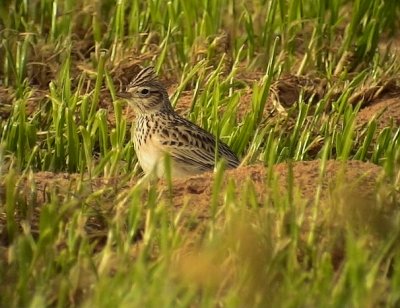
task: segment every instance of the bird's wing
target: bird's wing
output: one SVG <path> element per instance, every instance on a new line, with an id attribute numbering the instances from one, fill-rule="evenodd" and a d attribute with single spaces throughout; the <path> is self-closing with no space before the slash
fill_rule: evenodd
<path id="1" fill-rule="evenodd" d="M 215 163 L 215 154 L 216 138 L 205 130 L 183 118 L 175 119 L 170 123 L 169 129 L 163 130 L 158 138 L 157 142 L 164 151 L 170 154 L 172 159 L 178 162 L 192 166 L 202 172 L 213 170 Z M 218 140 L 218 153 L 219 159 L 225 159 L 229 168 L 234 168 L 238 166 L 240 162 L 236 156 L 224 142 Z"/>

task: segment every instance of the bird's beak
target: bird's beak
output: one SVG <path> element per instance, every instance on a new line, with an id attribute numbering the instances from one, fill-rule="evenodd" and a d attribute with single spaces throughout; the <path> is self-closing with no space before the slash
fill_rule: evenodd
<path id="1" fill-rule="evenodd" d="M 119 98 L 126 99 L 131 98 L 131 94 L 128 92 L 120 92 L 116 93 L 116 96 Z"/>

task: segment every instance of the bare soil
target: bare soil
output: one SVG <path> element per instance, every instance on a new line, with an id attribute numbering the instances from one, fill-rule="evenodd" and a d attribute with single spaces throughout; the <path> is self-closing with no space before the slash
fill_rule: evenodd
<path id="1" fill-rule="evenodd" d="M 324 175 L 320 177 L 320 160 L 291 163 L 285 163 L 267 168 L 261 165 L 246 166 L 226 172 L 221 191 L 230 182 L 235 184 L 234 195 L 241 196 L 240 192 L 247 189 L 254 199 L 245 200 L 252 212 L 262 205 L 274 206 L 273 188 L 278 187 L 281 191 L 281 196 L 296 205 L 304 207 L 304 219 L 301 224 L 302 237 L 307 237 L 311 225 L 315 223 L 321 239 L 333 229 L 343 231 L 350 222 L 359 230 L 371 229 L 378 239 L 389 231 L 392 223 L 391 218 L 398 209 L 394 201 L 395 194 L 389 185 L 376 186 L 384 171 L 374 164 L 357 161 L 350 161 L 343 164 L 338 161 L 328 161 Z M 104 179 L 82 180 L 81 175 L 44 172 L 38 172 L 22 179 L 19 185 L 19 203 L 29 209 L 26 213 L 16 212 L 15 219 L 19 225 L 27 222 L 34 234 L 38 232 L 38 220 L 42 207 L 54 192 L 63 200 L 77 198 L 73 193 L 79 185 L 82 200 L 97 190 L 105 190 L 101 197 L 101 206 L 94 204 L 95 213 L 87 219 L 87 234 L 96 239 L 105 239 L 107 232 L 107 215 L 113 212 L 115 198 L 124 193 L 135 184 L 137 179 L 128 182 L 117 179 Z M 212 174 L 204 174 L 189 179 L 174 181 L 171 192 L 163 180 L 156 184 L 171 212 L 183 211 L 187 229 L 193 236 L 193 240 L 200 238 L 212 216 L 210 208 L 214 194 L 212 190 L 214 178 Z M 296 114 L 296 104 L 301 94 L 310 104 L 314 104 L 329 92 L 333 102 L 344 92 L 346 84 L 337 80 L 325 80 L 315 76 L 305 76 L 283 75 L 273 84 L 264 111 L 264 119 L 293 118 Z M 400 125 L 400 87 L 397 78 L 377 82 L 367 81 L 364 87 L 350 96 L 349 103 L 355 105 L 361 102 L 361 109 L 357 116 L 357 129 L 361 130 L 372 118 L 376 118 L 378 131 L 390 126 L 394 129 Z M 28 71 L 28 78 L 31 82 L 31 91 L 26 102 L 27 115 L 31 116 L 49 104 L 48 82 L 56 79 L 61 66 L 60 54 L 55 54 L 52 46 L 41 45 L 40 49 L 34 50 Z M 92 56 L 91 43 L 79 39 L 74 44 L 71 74 L 72 79 L 83 73 L 89 77 L 84 89 L 93 89 L 97 70 L 88 61 Z M 129 82 L 138 72 L 143 61 L 152 58 L 154 54 L 137 55 L 137 51 L 132 51 L 132 56 L 121 59 L 114 64 L 107 66 L 117 88 Z M 257 72 L 243 72 L 239 77 L 241 82 L 250 85 L 242 94 L 237 113 L 238 122 L 251 111 L 252 83 L 259 81 L 264 74 Z M 7 119 L 13 113 L 14 90 L 0 84 L 0 119 Z M 110 126 L 115 125 L 112 100 L 108 90 L 104 88 L 101 92 L 100 107 L 106 109 Z M 193 92 L 189 88 L 182 93 L 176 108 L 179 113 L 186 115 L 192 102 Z M 5 213 L 0 213 L 0 246 L 8 245 L 10 239 L 7 231 Z M 170 94 L 177 88 L 177 80 L 172 77 L 164 81 Z M 316 197 L 320 198 L 320 208 L 317 216 L 309 210 Z M 5 180 L 0 177 L 0 200 L 5 198 Z M 124 112 L 127 119 L 133 122 L 135 114 L 127 107 Z M 220 229 L 225 228 L 225 220 L 219 219 Z M 377 202 L 376 198 L 383 194 L 385 202 Z M 222 39 L 221 50 L 228 48 Z M 195 57 L 201 57 L 201 45 Z M 31 194 L 32 187 L 37 188 L 37 193 Z M 219 205 L 224 195 L 218 194 Z M 331 107 L 328 103 L 326 113 L 330 112 Z M 270 174 L 276 175 L 271 181 Z M 291 128 L 289 119 L 287 129 Z"/>
<path id="2" fill-rule="evenodd" d="M 261 165 L 243 167 L 226 172 L 223 187 L 230 181 L 235 184 L 235 195 L 247 188 L 257 205 L 274 206 L 273 188 L 279 187 L 284 198 L 290 197 L 293 203 L 298 207 L 304 208 L 304 218 L 301 224 L 301 237 L 305 242 L 310 230 L 310 225 L 314 225 L 322 244 L 324 239 L 324 234 L 332 234 L 332 229 L 339 234 L 343 234 L 347 224 L 351 223 L 359 230 L 371 229 L 377 240 L 390 230 L 392 214 L 398 210 L 391 200 L 393 192 L 389 187 L 377 188 L 376 183 L 382 174 L 382 169 L 372 164 L 355 161 L 344 164 L 337 161 L 328 161 L 325 176 L 320 177 L 320 160 L 287 164 L 279 164 L 268 169 Z M 80 198 L 83 200 L 96 190 L 104 190 L 99 203 L 93 205 L 93 215 L 88 216 L 86 224 L 87 235 L 98 243 L 98 250 L 103 246 L 108 232 L 108 218 L 112 216 L 115 198 L 137 183 L 136 180 L 128 182 L 117 179 L 96 179 L 82 181 L 81 175 L 44 172 L 38 172 L 23 180 L 20 187 L 19 204 L 29 209 L 26 213 L 16 212 L 14 217 L 19 225 L 28 223 L 33 234 L 38 234 L 38 220 L 42 207 L 54 192 L 63 200 L 75 199 L 74 193 L 80 187 Z M 176 180 L 170 192 L 165 182 L 160 181 L 157 185 L 172 213 L 181 212 L 186 231 L 190 233 L 188 247 L 198 246 L 212 216 L 210 206 L 213 199 L 213 174 L 205 174 L 185 180 Z M 333 100 L 339 96 L 345 85 L 338 82 L 332 87 L 327 81 L 316 77 L 284 75 L 272 85 L 268 101 L 265 105 L 264 115 L 265 121 L 286 118 L 287 129 L 291 129 L 296 104 L 301 94 L 311 104 L 315 103 L 329 91 Z M 379 84 L 372 84 L 361 91 L 354 93 L 349 100 L 352 104 L 362 103 L 361 109 L 357 117 L 357 129 L 360 129 L 374 117 L 378 120 L 378 131 L 388 126 L 396 127 L 400 122 L 400 92 L 396 81 L 390 80 Z M 41 75 L 33 76 L 37 84 L 33 88 L 25 105 L 29 117 L 48 105 L 45 75 L 54 78 L 54 71 L 51 65 L 42 67 Z M 140 60 L 135 59 L 124 59 L 111 69 L 116 84 L 125 84 L 128 80 L 120 80 L 138 72 Z M 12 112 L 13 90 L 0 86 L 0 118 L 7 119 Z M 251 110 L 252 91 L 250 87 L 242 94 L 237 113 L 237 121 L 242 120 Z M 102 89 L 99 107 L 107 110 L 109 125 L 115 125 L 112 100 L 107 89 Z M 179 113 L 186 116 L 192 102 L 193 93 L 190 89 L 182 93 L 176 108 Z M 0 246 L 7 246 L 10 240 L 6 225 L 6 213 L 0 213 Z M 335 259 L 340 260 L 343 255 L 342 237 L 338 235 L 333 254 Z M 263 75 L 254 73 L 241 76 L 244 82 L 250 84 L 260 79 Z M 309 210 L 315 199 L 319 192 L 321 208 L 317 216 Z M 382 199 L 389 201 L 377 207 L 376 193 L 377 189 L 390 196 Z M 171 95 L 178 84 L 173 80 L 165 80 Z M 124 115 L 129 122 L 134 121 L 134 115 L 131 109 L 125 108 Z M 90 74 L 91 68 L 81 64 L 75 68 Z M 220 216 L 218 223 L 222 231 L 226 226 L 226 222 Z M 250 212 L 259 211 L 250 201 L 244 200 L 251 208 Z M 4 182 L 0 185 L 0 197 L 5 198 Z M 35 187 L 38 192 L 32 195 L 30 187 Z M 276 174 L 275 181 L 271 181 L 269 174 Z M 341 181 L 336 181 L 338 175 L 342 176 Z M 224 196 L 219 194 L 219 204 Z M 94 85 L 89 82 L 89 89 Z M 326 112 L 330 111 L 329 104 Z M 65 220 L 69 217 L 66 212 Z M 137 240 L 140 244 L 140 235 Z"/>
<path id="3" fill-rule="evenodd" d="M 400 209 L 395 202 L 399 195 L 385 182 L 382 168 L 373 164 L 359 161 L 349 161 L 345 163 L 333 160 L 327 162 L 324 173 L 320 171 L 321 162 L 316 160 L 307 162 L 281 163 L 269 169 L 261 165 L 246 166 L 227 171 L 219 191 L 213 193 L 214 174 L 208 173 L 182 180 L 174 180 L 171 187 L 163 180 L 150 184 L 156 187 L 163 203 L 174 217 L 178 212 L 181 218 L 182 234 L 187 234 L 186 248 L 191 251 L 203 243 L 203 236 L 211 219 L 215 220 L 218 228 L 222 233 L 227 228 L 231 228 L 223 214 L 213 218 L 211 203 L 215 200 L 218 209 L 222 204 L 227 186 L 234 184 L 233 199 L 246 198 L 239 203 L 246 204 L 245 212 L 250 216 L 286 203 L 293 206 L 285 219 L 296 217 L 303 217 L 299 222 L 301 240 L 305 243 L 313 228 L 321 248 L 332 252 L 333 258 L 336 263 L 342 259 L 344 246 L 343 236 L 350 225 L 355 233 L 371 234 L 370 241 L 371 245 L 388 235 L 393 228 L 394 218 Z M 15 212 L 15 221 L 20 225 L 28 223 L 33 234 L 38 234 L 38 219 L 43 206 L 55 194 L 59 196 L 61 204 L 72 200 L 75 206 L 65 212 L 64 219 L 68 222 L 74 208 L 85 205 L 93 208 L 92 214 L 88 215 L 85 227 L 88 237 L 97 242 L 97 249 L 101 249 L 107 237 L 109 219 L 115 212 L 115 200 L 121 200 L 121 196 L 125 196 L 130 188 L 137 184 L 137 179 L 126 181 L 119 179 L 82 179 L 81 175 L 63 173 L 39 172 L 21 178 L 19 186 L 18 203 L 29 210 Z M 10 240 L 5 223 L 7 213 L 0 213 L 0 246 L 7 246 Z M 88 202 L 90 194 L 100 191 L 95 202 Z M 6 190 L 3 182 L 0 187 L 0 199 L 5 198 Z M 319 200 L 318 212 L 313 212 L 313 204 Z M 137 237 L 136 249 L 140 249 L 141 235 Z M 329 235 L 330 241 L 324 244 L 325 234 Z M 331 242 L 332 234 L 336 234 L 335 243 Z M 32 187 L 36 188 L 36 193 L 32 194 Z M 277 197 L 276 188 L 281 192 Z"/>
<path id="4" fill-rule="evenodd" d="M 396 97 L 378 100 L 373 104 L 363 109 L 358 113 L 357 120 L 357 124 L 365 124 L 375 118 L 377 125 L 377 130 L 380 131 L 386 127 L 392 127 L 396 129 L 400 126 L 400 93 Z"/>

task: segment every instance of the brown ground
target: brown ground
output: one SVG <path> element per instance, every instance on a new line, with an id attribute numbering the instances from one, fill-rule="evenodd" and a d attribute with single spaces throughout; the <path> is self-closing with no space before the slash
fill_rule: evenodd
<path id="1" fill-rule="evenodd" d="M 381 214 L 375 206 L 375 183 L 381 172 L 380 168 L 371 164 L 353 161 L 346 163 L 344 183 L 355 183 L 347 187 L 337 187 L 333 180 L 342 166 L 340 162 L 330 161 L 327 166 L 327 173 L 322 182 L 321 198 L 323 204 L 329 208 L 338 197 L 343 201 L 343 195 L 337 194 L 344 189 L 347 200 L 338 204 L 361 204 L 353 197 L 362 194 L 363 205 L 368 204 L 371 208 L 360 207 L 360 213 L 367 213 L 371 214 L 358 221 L 376 221 L 372 214 L 384 220 L 386 216 Z M 378 131 L 390 125 L 396 129 L 400 122 L 400 91 L 396 80 L 366 83 L 365 88 L 353 93 L 349 100 L 351 104 L 363 103 L 356 119 L 357 129 L 362 129 L 372 118 L 376 118 Z M 267 121 L 272 117 L 293 117 L 287 111 L 293 109 L 301 92 L 310 103 L 317 102 L 329 90 L 333 99 L 340 95 L 344 85 L 337 82 L 334 87 L 328 85 L 328 81 L 313 77 L 285 75 L 274 83 L 263 114 Z M 184 203 L 190 205 L 184 210 L 190 225 L 198 226 L 196 234 L 201 234 L 206 221 L 210 218 L 210 204 L 212 196 L 211 190 L 213 178 L 209 173 L 183 181 L 174 182 L 172 204 L 174 209 L 179 210 Z M 56 188 L 61 196 L 66 197 L 80 181 L 80 176 L 72 174 L 56 174 L 48 172 L 33 173 L 33 182 L 38 190 L 38 194 L 34 196 L 23 194 L 24 203 L 36 205 L 29 219 L 32 224 L 32 231 L 37 233 L 37 218 L 40 211 L 40 205 L 44 203 L 50 189 Z M 258 204 L 273 203 L 266 180 L 266 170 L 263 166 L 255 165 L 227 172 L 225 181 L 232 180 L 240 192 L 244 187 L 253 186 Z M 293 179 L 296 189 L 299 189 L 301 197 L 310 204 L 315 196 L 318 185 L 319 160 L 307 162 L 296 162 L 293 166 Z M 39 87 L 33 88 L 27 103 L 27 113 L 31 115 L 46 104 L 46 91 L 41 89 L 43 84 L 40 76 L 36 76 Z M 13 91 L 0 86 L 0 117 L 7 118 L 12 110 Z M 288 164 L 280 164 L 272 168 L 277 174 L 277 184 L 282 190 L 282 196 L 288 196 L 287 186 L 288 178 Z M 138 71 L 138 62 L 127 59 L 111 70 L 116 81 L 128 71 Z M 87 223 L 89 232 L 95 237 L 105 236 L 107 227 L 103 220 L 92 216 Z M 243 92 L 237 114 L 238 120 L 242 119 L 246 113 L 251 112 L 251 100 L 252 92 L 249 88 Z M 176 108 L 180 114 L 186 115 L 192 100 L 191 90 L 182 93 Z M 110 187 L 111 180 L 98 179 L 86 182 L 84 194 L 88 195 L 95 189 Z M 100 107 L 108 110 L 109 124 L 114 125 L 113 109 L 110 96 L 107 90 L 103 90 Z M 338 208 L 336 214 L 324 215 L 318 218 L 318 228 L 328 230 L 336 223 L 330 217 L 343 214 Z M 5 245 L 8 241 L 5 225 L 5 213 L 2 214 L 0 226 L 1 242 Z M 302 231 L 306 237 L 311 215 L 307 210 Z M 110 196 L 117 194 L 135 184 L 131 182 L 123 187 L 115 187 Z M 174 91 L 176 83 L 167 80 L 170 94 Z M 132 121 L 135 115 L 127 108 L 124 115 Z M 112 202 L 106 199 L 104 204 L 108 204 L 107 211 L 112 211 Z M 248 81 L 262 76 L 249 76 L 244 75 L 243 79 Z M 373 228 L 381 229 L 381 225 L 373 223 Z M 160 191 L 166 186 L 160 182 Z M 318 149 L 314 149 L 316 154 L 321 146 L 317 145 Z M 3 192 L 0 186 L 0 197 Z M 78 69 L 85 70 L 84 66 Z"/>
<path id="2" fill-rule="evenodd" d="M 283 75 L 272 85 L 267 103 L 265 105 L 264 118 L 268 119 L 272 115 L 287 115 L 288 110 L 296 104 L 301 93 L 305 101 L 316 103 L 328 93 L 333 101 L 338 98 L 346 87 L 346 83 L 338 80 L 330 81 L 313 76 Z M 361 103 L 361 109 L 357 119 L 358 124 L 365 124 L 374 116 L 378 116 L 379 128 L 389 126 L 394 118 L 395 126 L 399 117 L 398 105 L 400 98 L 400 87 L 398 78 L 391 79 L 378 81 L 366 80 L 364 86 L 353 93 L 349 99 L 349 104 Z M 49 69 L 50 63 L 43 67 L 31 76 L 37 85 L 32 86 L 26 105 L 27 115 L 32 115 L 49 102 L 45 96 L 49 95 L 46 82 L 55 75 L 55 69 Z M 117 88 L 126 83 L 140 70 L 139 64 L 146 58 L 144 54 L 141 58 L 128 58 L 122 60 L 109 69 Z M 12 111 L 12 103 L 14 99 L 14 90 L 0 85 L 0 119 L 8 118 Z M 107 110 L 108 121 L 111 126 L 115 125 L 112 101 L 109 91 L 105 87 L 101 92 L 99 107 Z M 245 114 L 251 112 L 251 105 L 252 89 L 247 89 L 242 94 L 237 113 L 238 120 L 243 119 Z M 189 90 L 182 93 L 176 108 L 179 113 L 186 115 L 192 101 L 192 92 Z M 250 85 L 262 78 L 262 74 L 256 73 L 241 74 L 238 79 Z M 94 74 L 92 70 L 79 61 L 74 70 L 76 75 L 85 72 L 89 75 Z M 173 79 L 163 80 L 171 95 L 176 88 L 176 83 Z M 134 120 L 134 115 L 131 109 L 125 108 L 125 117 L 129 120 Z M 87 88 L 92 89 L 95 81 L 88 79 Z M 45 75 L 40 78 L 35 75 L 40 73 Z M 329 103 L 326 108 L 330 109 Z"/>
<path id="3" fill-rule="evenodd" d="M 358 114 L 357 118 L 357 122 L 360 124 L 368 123 L 372 119 L 376 119 L 377 125 L 377 130 L 380 131 L 384 128 L 390 126 L 394 127 L 396 130 L 400 125 L 400 94 L 396 94 L 398 95 L 392 98 L 380 99 L 373 104 L 361 110 Z"/>
<path id="4" fill-rule="evenodd" d="M 234 184 L 233 195 L 237 198 L 244 198 L 240 204 L 247 204 L 245 212 L 251 216 L 282 204 L 295 205 L 290 211 L 286 211 L 286 219 L 303 217 L 298 223 L 301 231 L 300 237 L 305 243 L 314 225 L 321 250 L 324 246 L 324 234 L 337 234 L 335 243 L 327 242 L 324 249 L 333 249 L 334 258 L 340 260 L 343 255 L 343 234 L 349 225 L 354 232 L 372 234 L 371 243 L 380 238 L 388 235 L 393 228 L 394 219 L 399 209 L 395 201 L 397 195 L 388 183 L 377 186 L 377 182 L 381 183 L 384 176 L 382 168 L 372 164 L 359 161 L 349 161 L 344 164 L 333 160 L 327 162 L 323 176 L 320 176 L 320 161 L 297 162 L 291 164 L 283 163 L 268 169 L 260 165 L 247 166 L 226 172 L 223 182 L 215 200 L 219 209 L 225 196 L 225 186 Z M 19 204 L 26 205 L 31 209 L 28 214 L 16 213 L 16 222 L 24 221 L 30 223 L 33 234 L 38 232 L 38 218 L 43 205 L 55 191 L 62 199 L 78 201 L 76 206 L 93 206 L 93 214 L 86 219 L 86 231 L 89 237 L 98 241 L 100 249 L 106 238 L 108 227 L 106 220 L 115 214 L 116 200 L 121 200 L 137 182 L 136 180 L 125 181 L 120 179 L 108 179 L 82 180 L 80 175 L 72 174 L 56 174 L 48 172 L 38 172 L 27 177 L 20 183 Z M 213 174 L 206 173 L 192 178 L 174 181 L 171 190 L 165 181 L 150 184 L 156 186 L 161 198 L 172 213 L 181 215 L 182 233 L 189 232 L 188 248 L 197 246 L 202 242 L 201 238 L 212 216 L 211 204 L 215 195 L 212 190 L 214 178 Z M 5 213 L 0 213 L 0 246 L 9 242 L 5 224 Z M 225 222 L 226 216 L 220 214 L 217 219 L 217 229 L 223 230 L 231 227 Z M 93 204 L 87 201 L 92 192 L 103 190 Z M 311 206 L 319 193 L 318 212 L 314 213 Z M 0 186 L 0 197 L 4 199 L 5 193 L 4 186 Z M 74 198 L 79 186 L 79 198 Z M 276 194 L 276 186 L 281 190 L 280 194 Z M 36 193 L 32 195 L 32 187 L 36 188 Z M 69 216 L 67 212 L 65 218 L 68 222 Z M 276 216 L 280 211 L 273 211 Z M 136 239 L 140 242 L 140 236 Z"/>
<path id="5" fill-rule="evenodd" d="M 370 228 L 378 237 L 390 229 L 391 222 L 390 215 L 398 209 L 392 201 L 393 192 L 389 185 L 377 188 L 376 183 L 382 173 L 381 168 L 369 163 L 354 161 L 347 162 L 341 173 L 343 165 L 337 161 L 331 161 L 327 163 L 325 175 L 319 180 L 320 161 L 314 161 L 279 164 L 268 169 L 260 165 L 247 166 L 226 172 L 224 185 L 231 180 L 235 185 L 235 194 L 247 189 L 254 198 L 245 202 L 251 206 L 264 204 L 274 206 L 277 196 L 271 194 L 271 186 L 276 185 L 282 190 L 280 198 L 298 205 L 305 204 L 304 220 L 302 224 L 302 234 L 306 237 L 314 219 L 321 236 L 333 228 L 340 229 L 346 224 L 338 226 L 338 222 L 354 223 L 359 230 Z M 286 75 L 280 77 L 271 87 L 270 94 L 264 110 L 264 119 L 288 118 L 289 130 L 291 121 L 296 114 L 295 106 L 300 95 L 312 105 L 328 93 L 334 102 L 346 88 L 346 83 L 338 80 L 326 80 L 313 76 L 300 76 Z M 171 211 L 175 212 L 183 210 L 183 214 L 187 221 L 188 230 L 197 235 L 201 235 L 210 216 L 210 206 L 213 196 L 212 188 L 213 178 L 212 174 L 205 174 L 185 180 L 174 181 L 171 199 L 166 184 L 161 181 L 157 187 L 171 206 Z M 391 125 L 396 129 L 400 122 L 400 88 L 398 79 L 376 81 L 367 80 L 362 88 L 352 94 L 349 99 L 350 104 L 362 104 L 356 119 L 357 129 L 361 130 L 372 118 L 376 117 L 378 130 Z M 15 213 L 18 223 L 23 218 L 31 224 L 33 233 L 37 232 L 37 220 L 42 204 L 49 200 L 50 192 L 55 191 L 63 198 L 74 198 L 74 192 L 81 183 L 81 176 L 73 174 L 56 174 L 48 172 L 40 172 L 31 175 L 30 180 L 24 180 L 25 189 L 21 189 L 19 202 L 32 207 L 32 211 L 21 218 L 21 213 Z M 35 50 L 28 72 L 28 79 L 31 80 L 32 90 L 27 99 L 27 112 L 30 116 L 48 104 L 48 84 L 50 80 L 55 80 L 61 64 L 49 46 L 42 45 L 40 50 Z M 95 190 L 104 189 L 102 214 L 88 218 L 86 231 L 95 237 L 104 237 L 107 232 L 107 223 L 98 217 L 113 211 L 115 197 L 125 193 L 136 181 L 124 182 L 121 186 L 119 179 L 97 179 L 90 181 L 85 181 L 80 190 L 83 199 Z M 132 51 L 133 57 L 123 58 L 114 65 L 107 67 L 117 87 L 128 82 L 138 71 L 140 63 L 154 56 L 154 54 L 137 55 Z M 74 65 L 71 70 L 72 77 L 83 73 L 89 76 L 85 89 L 93 89 L 96 75 L 95 69 L 87 64 L 91 51 L 86 41 L 76 41 L 72 55 Z M 251 111 L 252 83 L 258 82 L 264 74 L 257 72 L 250 73 L 245 71 L 239 77 L 240 81 L 251 86 L 243 90 L 237 113 L 238 120 L 243 119 L 245 115 Z M 14 97 L 12 89 L 0 85 L 0 118 L 7 119 L 12 112 Z M 102 89 L 99 107 L 108 110 L 108 120 L 111 126 L 115 124 L 112 102 L 108 89 Z M 176 108 L 180 114 L 186 115 L 191 104 L 193 92 L 189 89 L 182 93 Z M 0 213 L 0 245 L 7 245 L 9 240 L 5 225 L 5 213 Z M 315 198 L 320 192 L 321 204 L 321 211 L 315 218 L 308 210 Z M 171 95 L 176 88 L 176 80 L 172 77 L 164 81 Z M 0 179 L 0 199 L 5 197 L 4 179 Z M 133 111 L 125 109 L 125 117 L 130 120 L 134 119 Z M 272 169 L 277 177 L 275 182 L 269 178 Z M 37 189 L 37 195 L 29 192 L 33 184 Z M 384 194 L 383 203 L 377 202 L 376 198 Z M 294 190 L 288 189 L 290 180 L 292 178 Z M 342 175 L 341 181 L 336 182 L 337 175 Z M 326 112 L 330 111 L 332 105 L 328 104 Z M 220 220 L 222 229 L 225 222 Z M 316 154 L 319 148 L 313 150 Z"/>

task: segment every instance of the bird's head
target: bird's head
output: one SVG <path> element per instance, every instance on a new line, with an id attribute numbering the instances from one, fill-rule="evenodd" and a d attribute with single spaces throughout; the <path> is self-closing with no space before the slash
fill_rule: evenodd
<path id="1" fill-rule="evenodd" d="M 148 67 L 141 70 L 133 80 L 129 84 L 124 91 L 117 93 L 117 97 L 126 100 L 136 113 L 141 114 L 150 114 L 158 112 L 164 112 L 173 110 L 166 90 L 162 83 L 158 79 L 153 67 Z"/>

